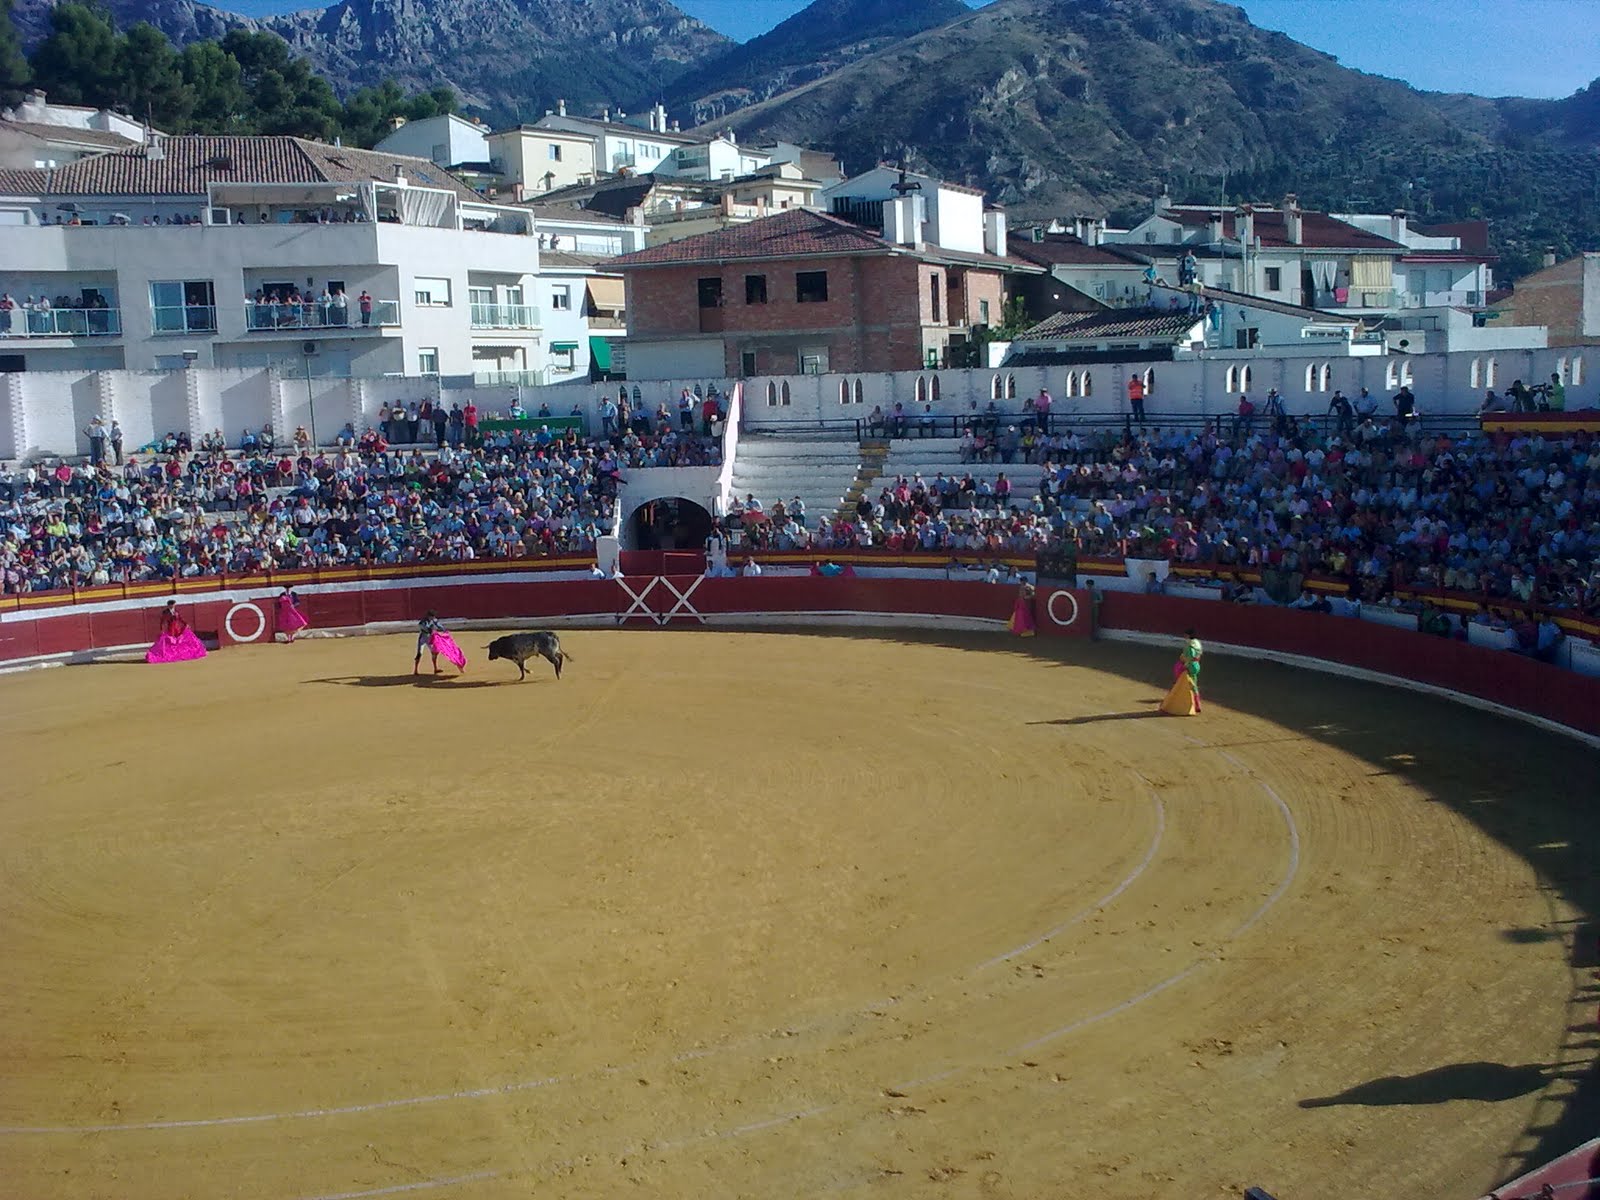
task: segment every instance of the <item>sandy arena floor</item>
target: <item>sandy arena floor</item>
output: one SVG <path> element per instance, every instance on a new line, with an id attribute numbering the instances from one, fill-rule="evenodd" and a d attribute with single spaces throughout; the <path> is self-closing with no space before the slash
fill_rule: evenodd
<path id="1" fill-rule="evenodd" d="M 1028 644 L 979 635 L 852 636 L 578 631 L 563 638 L 575 658 L 559 685 L 541 661 L 522 685 L 468 633 L 468 676 L 414 686 L 408 636 L 235 649 L 189 665 L 100 664 L 0 678 L 0 1193 L 9 1198 L 608 1197 L 1224 1197 L 1257 1182 L 1286 1200 L 1465 1199 L 1591 1134 L 1594 995 L 1569 950 L 1595 909 L 1595 755 L 1572 743 L 1440 701 L 1214 656 L 1201 719 L 1149 719 L 1172 654 L 1118 645 Z"/>

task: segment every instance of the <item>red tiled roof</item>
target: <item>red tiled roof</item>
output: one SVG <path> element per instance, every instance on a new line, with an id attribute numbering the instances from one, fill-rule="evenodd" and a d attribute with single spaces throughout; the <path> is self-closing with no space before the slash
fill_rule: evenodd
<path id="1" fill-rule="evenodd" d="M 482 197 L 445 170 L 425 159 L 329 145 L 293 137 L 189 135 L 159 138 L 160 158 L 148 158 L 144 147 L 91 156 L 50 171 L 49 193 L 58 196 L 206 195 L 209 183 L 339 183 L 394 182 L 397 167 L 411 183 L 454 191 L 460 199 L 482 203 Z"/>
<path id="2" fill-rule="evenodd" d="M 765 259 L 889 252 L 892 247 L 881 238 L 843 220 L 807 210 L 789 210 L 733 227 L 686 238 L 611 259 L 609 266 L 619 268 L 738 259 Z"/>
<path id="3" fill-rule="evenodd" d="M 1136 267 L 1140 263 L 1127 252 L 1133 247 L 1092 246 L 1070 233 L 1047 233 L 1042 241 L 1034 241 L 1028 232 L 1016 232 L 1008 235 L 1008 249 L 1012 255 L 1043 266 L 1066 265 L 1088 265 L 1122 267 Z"/>
<path id="4" fill-rule="evenodd" d="M 1098 339 L 1110 337 L 1177 337 L 1186 333 L 1203 320 L 1200 316 L 1188 313 L 1153 309 L 1122 309 L 1085 312 L 1066 312 L 1054 314 L 1021 334 L 1017 341 L 1042 341 L 1076 339 Z"/>
<path id="5" fill-rule="evenodd" d="M 1427 236 L 1456 237 L 1460 239 L 1462 251 L 1469 254 L 1492 257 L 1489 244 L 1489 223 L 1485 220 L 1467 220 L 1464 221 L 1413 227 L 1417 233 Z"/>
<path id="6" fill-rule="evenodd" d="M 42 169 L 20 168 L 0 168 L 0 195 L 35 197 L 46 195 L 49 172 Z"/>
<path id="7" fill-rule="evenodd" d="M 1302 240 L 1298 245 L 1308 248 L 1366 250 L 1377 252 L 1400 252 L 1406 248 L 1401 244 L 1321 212 L 1302 210 Z M 1284 248 L 1293 245 L 1288 238 L 1283 210 L 1256 208 L 1254 212 L 1254 233 L 1264 247 Z M 1161 213 L 1162 218 L 1187 226 L 1206 226 L 1217 210 L 1178 208 Z M 1230 210 L 1223 215 L 1223 237 L 1230 239 L 1237 238 L 1238 215 Z"/>

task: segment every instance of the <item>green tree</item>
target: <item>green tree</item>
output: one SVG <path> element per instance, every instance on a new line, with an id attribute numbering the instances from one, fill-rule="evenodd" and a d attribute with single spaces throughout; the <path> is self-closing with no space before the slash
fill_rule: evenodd
<path id="1" fill-rule="evenodd" d="M 118 42 L 119 101 L 126 111 L 160 129 L 172 132 L 181 132 L 187 129 L 195 98 L 184 77 L 180 57 L 162 32 L 145 21 L 131 27 Z"/>
<path id="2" fill-rule="evenodd" d="M 11 106 L 20 101 L 31 79 L 31 70 L 21 48 L 20 39 L 12 19 L 12 0 L 0 0 L 0 106 Z"/>
<path id="3" fill-rule="evenodd" d="M 253 132 L 253 107 L 242 86 L 240 64 L 215 41 L 190 43 L 183 51 L 179 64 L 184 84 L 190 95 L 191 115 L 183 131 L 210 134 L 232 134 Z"/>
<path id="4" fill-rule="evenodd" d="M 53 8 L 50 15 L 51 32 L 36 49 L 31 65 L 35 81 L 56 102 L 95 107 L 116 107 L 120 98 L 119 39 L 109 12 L 97 5 L 81 3 L 65 3 Z"/>
<path id="5" fill-rule="evenodd" d="M 347 143 L 365 147 L 373 146 L 391 131 L 395 118 L 403 117 L 410 122 L 456 111 L 457 99 L 452 88 L 442 85 L 428 91 L 406 94 L 394 80 L 386 80 L 378 86 L 360 89 L 346 100 L 340 118 L 341 135 Z"/>
<path id="6" fill-rule="evenodd" d="M 285 42 L 273 34 L 233 30 L 223 40 L 221 46 L 240 66 L 242 88 L 253 101 L 254 115 L 247 122 L 259 134 L 330 138 L 335 134 L 341 109 L 330 85 L 312 72 L 306 61 L 292 56 Z"/>

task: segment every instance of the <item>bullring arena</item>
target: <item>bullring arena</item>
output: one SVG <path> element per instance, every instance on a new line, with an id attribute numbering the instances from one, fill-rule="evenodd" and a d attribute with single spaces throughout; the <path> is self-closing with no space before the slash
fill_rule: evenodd
<path id="1" fill-rule="evenodd" d="M 850 627 L 749 628 L 732 609 L 718 622 L 664 620 L 684 581 L 646 603 L 657 619 L 561 630 L 572 659 L 563 679 L 483 661 L 493 619 L 460 632 L 469 672 L 413 680 L 411 633 L 232 646 L 197 663 L 98 661 L 0 677 L 6 781 L 0 816 L 6 885 L 0 923 L 0 1175 L 8 1196 L 329 1200 L 362 1197 L 1234 1196 L 1253 1183 L 1284 1197 L 1475 1197 L 1589 1137 L 1594 1113 L 1595 750 L 1584 741 L 1435 696 L 1233 652 L 1207 658 L 1204 714 L 1191 720 L 1155 716 L 1174 653 L 1156 597 L 1107 597 L 1107 624 L 1145 624 L 1145 644 L 999 633 L 1011 593 L 977 584 L 930 585 L 926 603 L 878 604 L 864 582 L 824 606 L 967 611 L 912 629 L 893 611 Z M 591 610 L 604 583 L 571 583 L 576 599 L 532 600 L 561 584 L 526 584 L 477 604 L 517 613 Z M 421 588 L 320 624 L 394 621 L 476 589 Z M 195 628 L 240 632 L 239 600 L 194 598 Z M 107 644 L 93 614 L 67 637 Z M 313 622 L 338 598 L 311 592 Z M 715 610 L 714 585 L 690 599 Z"/>

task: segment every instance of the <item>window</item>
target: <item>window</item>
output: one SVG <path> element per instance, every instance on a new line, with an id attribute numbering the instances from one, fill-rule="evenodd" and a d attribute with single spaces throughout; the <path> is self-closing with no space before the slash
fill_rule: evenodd
<path id="1" fill-rule="evenodd" d="M 1386 364 L 1385 385 L 1386 389 L 1396 389 L 1399 385 L 1399 374 L 1395 363 L 1392 360 Z"/>
<path id="2" fill-rule="evenodd" d="M 997 402 L 1003 397 L 1001 376 L 997 374 L 991 377 L 990 392 L 991 400 Z"/>
<path id="3" fill-rule="evenodd" d="M 854 403 L 859 405 L 864 403 L 864 392 L 863 383 L 859 377 L 854 382 L 853 390 L 854 396 Z"/>
<path id="4" fill-rule="evenodd" d="M 850 385 L 848 380 L 841 380 L 839 384 L 839 403 L 847 406 L 850 402 Z"/>
<path id="5" fill-rule="evenodd" d="M 1264 268 L 1265 286 L 1266 291 L 1276 292 L 1281 291 L 1282 268 L 1272 267 Z"/>
<path id="6" fill-rule="evenodd" d="M 769 380 L 766 386 L 766 402 L 768 406 L 776 406 L 778 402 L 777 384 Z"/>
<path id="7" fill-rule="evenodd" d="M 1304 376 L 1304 390 L 1308 393 L 1316 390 L 1316 368 L 1315 364 L 1309 364 L 1305 367 Z"/>
<path id="8" fill-rule="evenodd" d="M 1568 369 L 1568 362 L 1567 357 L 1563 356 L 1557 359 L 1556 369 L 1554 373 L 1563 384 L 1567 383 Z"/>
<path id="9" fill-rule="evenodd" d="M 826 271 L 812 271 L 808 272 L 796 272 L 796 299 L 798 303 L 822 303 L 828 300 L 828 279 Z"/>
<path id="10" fill-rule="evenodd" d="M 1400 364 L 1400 381 L 1402 385 L 1408 387 L 1412 385 L 1414 381 L 1412 366 L 1408 358 Z"/>
<path id="11" fill-rule="evenodd" d="M 818 375 L 828 372 L 828 347 L 810 347 L 800 349 L 798 356 L 799 374 Z"/>
<path id="12" fill-rule="evenodd" d="M 1497 378 L 1497 360 L 1491 357 L 1487 360 L 1484 385 L 1488 388 L 1492 388 L 1496 386 Z"/>
<path id="13" fill-rule="evenodd" d="M 746 305 L 763 304 L 768 303 L 767 280 L 765 274 L 745 275 L 745 301 Z"/>
<path id="14" fill-rule="evenodd" d="M 698 308 L 703 309 L 713 309 L 722 307 L 723 300 L 722 281 L 720 277 L 700 277 L 697 283 Z"/>
<path id="15" fill-rule="evenodd" d="M 1154 393 L 1155 385 L 1155 372 L 1153 368 L 1145 370 L 1143 375 L 1144 389 L 1147 397 Z"/>
<path id="16" fill-rule="evenodd" d="M 791 403 L 790 387 L 786 380 L 781 385 L 780 393 L 782 406 L 789 406 Z"/>
<path id="17" fill-rule="evenodd" d="M 419 348 L 418 355 L 419 375 L 437 375 L 439 371 L 438 348 Z"/>
<path id="18" fill-rule="evenodd" d="M 1331 384 L 1331 364 L 1325 363 L 1321 366 L 1320 381 L 1320 390 L 1323 392 L 1329 392 Z"/>
<path id="19" fill-rule="evenodd" d="M 574 371 L 576 366 L 575 360 L 576 346 L 569 342 L 552 345 L 551 350 L 554 369 L 559 372 L 569 372 Z"/>
<path id="20" fill-rule="evenodd" d="M 1581 355 L 1575 355 L 1572 361 L 1571 368 L 1571 385 L 1575 387 L 1580 386 L 1583 382 L 1583 359 Z"/>
<path id="21" fill-rule="evenodd" d="M 1005 398 L 1009 400 L 1015 400 L 1017 392 L 1016 377 L 1012 374 L 1007 374 L 1005 378 Z"/>
<path id="22" fill-rule="evenodd" d="M 927 383 L 925 377 L 920 375 L 916 378 L 915 387 L 915 400 L 916 404 L 921 405 L 927 403 Z"/>
<path id="23" fill-rule="evenodd" d="M 754 376 L 757 372 L 757 354 L 752 351 L 741 352 L 741 375 L 746 378 Z"/>
<path id="24" fill-rule="evenodd" d="M 552 143 L 547 146 L 548 160 L 552 162 L 558 162 L 562 161 L 562 146 Z"/>
<path id="25" fill-rule="evenodd" d="M 1230 365 L 1225 371 L 1224 384 L 1224 392 L 1231 394 L 1238 390 L 1237 386 L 1236 369 Z"/>
<path id="26" fill-rule="evenodd" d="M 990 302 L 985 299 L 980 299 L 978 303 L 980 320 L 980 324 L 987 326 L 990 322 Z"/>
<path id="27" fill-rule="evenodd" d="M 473 308 L 492 306 L 495 300 L 494 289 L 490 287 L 469 287 L 469 303 Z"/>
<path id="28" fill-rule="evenodd" d="M 930 275 L 930 307 L 932 324 L 943 324 L 942 305 L 942 288 L 939 274 L 935 272 Z"/>
<path id="29" fill-rule="evenodd" d="M 1259 343 L 1259 327 L 1246 327 L 1238 329 L 1235 333 L 1236 349 L 1244 350 L 1256 348 Z"/>
<path id="30" fill-rule="evenodd" d="M 153 331 L 157 333 L 181 333 L 214 331 L 216 327 L 216 315 L 213 285 L 210 280 L 190 281 L 152 281 L 149 285 L 153 322 Z"/>
<path id="31" fill-rule="evenodd" d="M 553 285 L 551 293 L 551 309 L 557 311 L 570 311 L 572 302 L 571 285 Z"/>
<path id="32" fill-rule="evenodd" d="M 1252 372 L 1250 366 L 1244 366 L 1239 370 L 1240 382 L 1239 384 L 1240 390 L 1248 392 L 1252 386 Z"/>
<path id="33" fill-rule="evenodd" d="M 1089 397 L 1093 395 L 1092 374 L 1087 370 L 1083 372 L 1081 379 L 1081 395 L 1085 397 Z M 1014 380 L 1010 394 L 1014 397 Z"/>
<path id="34" fill-rule="evenodd" d="M 1478 358 L 1473 358 L 1470 363 L 1469 374 L 1469 386 L 1474 389 L 1482 386 L 1482 377 L 1481 360 Z"/>
<path id="35" fill-rule="evenodd" d="M 448 307 L 451 303 L 451 289 L 450 280 L 442 278 L 431 278 L 417 277 L 414 282 L 414 295 L 416 305 L 423 307 Z"/>

